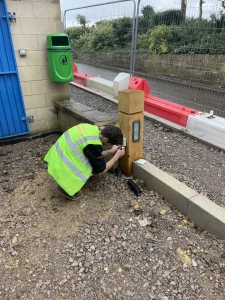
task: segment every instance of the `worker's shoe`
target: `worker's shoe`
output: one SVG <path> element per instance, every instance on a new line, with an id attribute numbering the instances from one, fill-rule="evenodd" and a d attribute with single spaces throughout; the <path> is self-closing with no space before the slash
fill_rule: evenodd
<path id="1" fill-rule="evenodd" d="M 82 195 L 81 191 L 78 191 L 75 195 L 71 196 L 66 193 L 59 185 L 57 188 L 57 192 L 62 195 L 66 198 L 73 201 L 76 200 L 80 199 L 83 195 Z"/>

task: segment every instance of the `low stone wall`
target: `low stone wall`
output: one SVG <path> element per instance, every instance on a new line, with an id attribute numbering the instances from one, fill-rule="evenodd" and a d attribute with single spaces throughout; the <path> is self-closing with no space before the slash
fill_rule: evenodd
<path id="1" fill-rule="evenodd" d="M 72 127 L 81 123 L 87 123 L 99 126 L 103 126 L 111 124 L 117 124 L 117 119 L 103 112 L 98 111 L 91 107 L 82 104 L 73 100 L 67 100 L 63 101 L 59 101 L 55 102 L 55 106 L 57 110 L 57 112 L 59 123 L 59 128 L 62 133 Z"/>
<path id="2" fill-rule="evenodd" d="M 151 75 L 164 76 L 195 83 L 199 83 L 212 86 L 219 88 L 225 88 L 225 55 L 218 55 L 194 54 L 190 55 L 174 54 L 163 54 L 159 55 L 143 54 L 137 54 L 136 57 L 135 71 L 140 72 L 147 73 Z M 130 54 L 104 53 L 79 53 L 78 57 L 78 61 L 86 63 L 91 63 L 97 65 L 103 65 L 116 68 L 129 70 L 130 62 Z"/>

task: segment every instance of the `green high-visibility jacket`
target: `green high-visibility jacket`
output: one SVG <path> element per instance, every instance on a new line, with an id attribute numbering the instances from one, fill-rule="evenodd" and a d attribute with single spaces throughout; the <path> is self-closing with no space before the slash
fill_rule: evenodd
<path id="1" fill-rule="evenodd" d="M 84 154 L 83 150 L 86 146 L 90 144 L 97 145 L 102 145 L 102 144 L 99 138 L 99 131 L 98 127 L 93 125 L 87 124 L 80 124 L 71 128 L 64 133 L 50 149 L 47 153 L 44 159 L 48 164 L 48 172 L 56 181 L 60 187 L 64 190 L 71 196 L 80 190 L 85 183 L 92 174 L 92 168 L 88 159 Z"/>

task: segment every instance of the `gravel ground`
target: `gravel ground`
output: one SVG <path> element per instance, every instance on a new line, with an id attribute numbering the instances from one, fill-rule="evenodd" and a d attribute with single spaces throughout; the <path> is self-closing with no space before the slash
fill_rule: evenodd
<path id="1" fill-rule="evenodd" d="M 177 133 L 172 132 L 160 125 L 154 124 L 150 121 L 145 120 L 144 137 L 144 157 L 149 161 L 158 167 L 189 186 L 221 206 L 225 207 L 225 154 L 222 152 Z M 85 92 L 78 88 L 71 86 L 70 90 L 71 98 L 79 102 L 95 108 L 95 109 L 106 112 L 116 117 L 118 113 L 118 109 L 117 104 L 113 103 L 93 94 Z"/>
<path id="2" fill-rule="evenodd" d="M 0 147 L 0 273 L 0 299 L 8 300 L 31 299 L 72 300 L 132 300 L 145 300 L 149 299 L 170 300 L 182 299 L 191 300 L 202 299 L 209 300 L 214 299 L 223 300 L 225 291 L 225 243 L 204 231 L 200 230 L 187 220 L 158 194 L 144 190 L 142 182 L 136 181 L 143 191 L 142 196 L 138 198 L 128 189 L 126 181 L 111 174 L 100 175 L 94 186 L 83 188 L 83 198 L 77 201 L 67 201 L 56 193 L 56 184 L 47 173 L 43 161 L 44 155 L 59 136 L 52 135 L 47 137 L 7 146 Z M 161 135 L 161 129 L 153 127 Z"/>

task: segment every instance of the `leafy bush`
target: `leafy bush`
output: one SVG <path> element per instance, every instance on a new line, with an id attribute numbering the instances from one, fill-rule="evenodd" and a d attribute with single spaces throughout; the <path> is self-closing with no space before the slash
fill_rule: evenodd
<path id="1" fill-rule="evenodd" d="M 112 24 L 114 36 L 114 46 L 115 44 L 117 48 L 122 49 L 120 48 L 125 48 L 131 44 L 132 38 L 132 29 L 133 21 L 131 18 L 127 17 L 122 17 L 124 18 L 119 18 L 115 20 L 112 21 Z"/>
<path id="2" fill-rule="evenodd" d="M 81 35 L 82 35 L 87 31 L 83 30 L 85 29 L 79 26 L 74 26 L 76 27 L 71 27 L 66 30 L 66 32 L 71 40 L 75 40 L 79 39 Z"/>
<path id="3" fill-rule="evenodd" d="M 168 25 L 166 26 L 175 25 L 180 25 L 185 21 L 185 17 L 182 11 L 178 10 L 168 10 L 166 11 L 154 14 L 153 17 L 153 24 L 154 26 L 163 25 Z"/>
<path id="4" fill-rule="evenodd" d="M 112 23 L 111 21 L 101 21 L 87 31 L 82 35 L 79 38 L 74 44 L 76 49 L 91 51 L 92 50 L 98 51 L 102 51 L 102 50 L 106 51 L 113 48 L 115 39 Z"/>
<path id="5" fill-rule="evenodd" d="M 91 35 L 92 43 L 93 48 L 98 51 L 101 50 L 106 50 L 112 49 L 115 41 L 115 37 L 113 29 L 112 22 L 108 21 L 104 21 L 96 26 L 95 26 L 90 34 Z"/>
<path id="6" fill-rule="evenodd" d="M 160 54 L 167 53 L 171 52 L 172 43 L 171 43 L 173 35 L 173 33 L 171 27 L 164 25 L 159 25 L 161 26 L 157 26 L 151 30 L 150 30 L 145 34 L 139 36 L 137 45 L 139 49 L 147 49 L 147 52 L 153 54 Z"/>
<path id="7" fill-rule="evenodd" d="M 151 29 L 156 26 L 161 25 L 168 25 L 166 26 L 175 25 L 180 25 L 185 21 L 185 17 L 183 12 L 179 10 L 168 10 L 161 12 L 155 13 L 153 8 L 150 6 L 146 6 L 141 10 L 142 16 L 139 17 L 139 26 L 138 30 L 139 34 L 141 34 L 145 33 L 150 29 Z"/>
<path id="8" fill-rule="evenodd" d="M 194 19 L 193 18 L 188 20 L 184 23 L 182 27 L 177 27 L 173 29 L 178 40 L 174 41 L 174 53 L 187 53 L 191 54 L 198 53 L 204 54 L 211 53 L 209 54 L 218 53 L 224 53 L 225 49 L 225 43 L 224 45 L 225 35 L 225 28 L 221 29 L 216 28 L 215 23 L 213 21 Z"/>
<path id="9" fill-rule="evenodd" d="M 139 24 L 137 46 L 138 52 L 145 52 L 154 54 L 171 53 L 185 53 L 189 54 L 200 53 L 225 53 L 225 12 L 221 12 L 217 15 L 213 15 L 208 19 L 190 18 L 185 20 L 184 13 L 178 10 L 169 10 L 157 13 L 154 10 L 151 6 L 145 6 L 142 10 L 139 19 Z M 66 30 L 70 38 L 72 48 L 75 53 L 79 50 L 84 51 L 108 51 L 121 52 L 128 51 L 131 45 L 133 20 L 129 17 L 125 17 L 109 20 L 102 20 L 97 22 L 91 27 L 86 26 L 89 22 L 85 18 L 85 26 L 75 26 Z"/>

